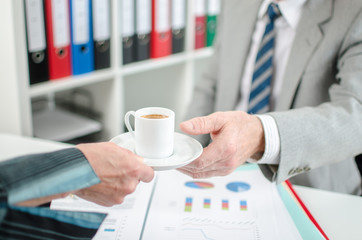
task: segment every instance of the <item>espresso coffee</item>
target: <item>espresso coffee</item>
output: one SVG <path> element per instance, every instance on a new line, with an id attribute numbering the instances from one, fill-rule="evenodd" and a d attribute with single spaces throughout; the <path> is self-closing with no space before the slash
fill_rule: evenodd
<path id="1" fill-rule="evenodd" d="M 168 118 L 168 117 L 167 115 L 157 114 L 151 114 L 147 115 L 144 115 L 140 117 L 151 119 L 161 119 Z"/>

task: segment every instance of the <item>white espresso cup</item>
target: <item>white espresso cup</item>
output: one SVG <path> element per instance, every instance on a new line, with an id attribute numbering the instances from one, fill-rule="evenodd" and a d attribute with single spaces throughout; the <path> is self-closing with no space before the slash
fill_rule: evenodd
<path id="1" fill-rule="evenodd" d="M 150 107 L 146 108 L 143 108 L 136 111 L 130 111 L 125 114 L 125 123 L 128 130 L 134 136 L 135 144 L 135 153 L 146 158 L 156 159 L 167 158 L 173 154 L 174 144 L 175 113 L 169 109 L 158 107 Z M 130 123 L 130 116 L 133 115 L 135 120 L 135 129 L 133 130 Z"/>

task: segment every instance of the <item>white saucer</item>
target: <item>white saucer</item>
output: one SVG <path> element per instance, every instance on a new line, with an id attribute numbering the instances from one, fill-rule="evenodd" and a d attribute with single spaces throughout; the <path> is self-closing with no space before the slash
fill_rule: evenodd
<path id="1" fill-rule="evenodd" d="M 198 141 L 193 138 L 183 134 L 175 132 L 174 139 L 174 153 L 170 157 L 162 159 L 154 159 L 144 158 L 144 163 L 152 168 L 156 171 L 160 171 L 173 169 L 181 167 L 191 162 L 200 156 L 203 150 L 202 145 Z M 132 134 L 129 132 L 117 136 L 111 139 L 110 141 L 115 143 L 119 146 L 123 147 L 130 150 L 134 152 L 134 140 Z"/>

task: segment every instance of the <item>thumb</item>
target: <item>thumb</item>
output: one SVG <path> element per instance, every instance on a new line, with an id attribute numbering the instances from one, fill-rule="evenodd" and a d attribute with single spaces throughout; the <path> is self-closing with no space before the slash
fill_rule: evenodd
<path id="1" fill-rule="evenodd" d="M 142 163 L 144 162 L 144 158 L 138 155 L 135 155 L 137 160 Z"/>
<path id="2" fill-rule="evenodd" d="M 188 134 L 194 135 L 205 134 L 206 134 L 220 130 L 222 126 L 222 122 L 218 121 L 218 120 L 215 114 L 211 114 L 211 115 L 203 117 L 197 117 L 181 123 L 180 126 L 181 130 Z"/>

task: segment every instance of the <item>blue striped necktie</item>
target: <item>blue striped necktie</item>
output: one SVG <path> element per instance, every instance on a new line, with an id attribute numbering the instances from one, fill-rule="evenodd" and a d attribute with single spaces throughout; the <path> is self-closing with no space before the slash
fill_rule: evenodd
<path id="1" fill-rule="evenodd" d="M 270 96 L 271 92 L 271 85 L 273 70 L 272 61 L 274 50 L 275 35 L 274 24 L 275 19 L 280 16 L 280 12 L 278 7 L 275 3 L 271 3 L 268 7 L 267 13 L 269 18 L 266 26 L 265 31 L 260 44 L 255 63 L 254 71 L 252 79 L 250 96 L 249 99 L 248 113 L 252 114 L 268 112 L 270 110 L 269 101 Z"/>

